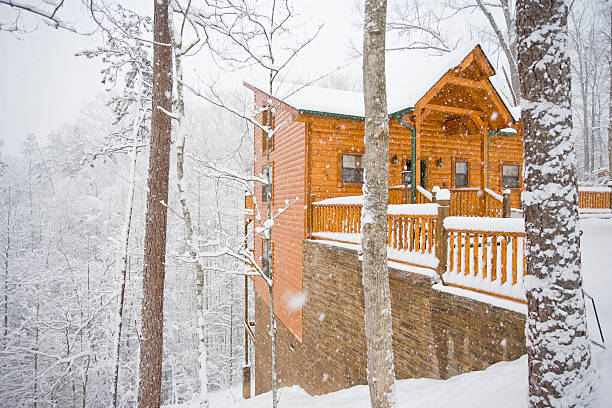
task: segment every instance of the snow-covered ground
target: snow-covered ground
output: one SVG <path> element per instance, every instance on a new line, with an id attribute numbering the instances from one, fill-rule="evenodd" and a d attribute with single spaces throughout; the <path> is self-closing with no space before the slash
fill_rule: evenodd
<path id="1" fill-rule="evenodd" d="M 415 379 L 397 381 L 398 408 L 433 408 L 449 406 L 456 408 L 472 408 L 479 407 L 514 408 L 527 407 L 527 358 L 524 356 L 515 361 L 498 363 L 485 370 L 467 373 L 453 377 L 447 380 Z M 612 219 L 597 219 L 591 218 L 580 221 L 584 232 L 582 239 L 583 273 L 585 291 L 595 298 L 597 309 L 602 326 L 604 338 L 609 340 L 608 347 L 605 351 L 596 346 L 592 347 L 594 359 L 599 375 L 596 408 L 609 407 L 612 401 L 612 322 L 612 297 L 609 292 L 612 287 Z M 311 397 L 298 387 L 283 388 L 280 392 L 279 408 L 369 408 L 369 395 L 367 386 L 362 385 L 321 396 Z M 268 408 L 272 402 L 269 392 L 246 400 L 242 400 L 240 389 L 210 394 L 210 407 Z M 593 312 L 589 302 L 588 307 L 590 331 L 599 340 L 597 329 L 594 325 Z M 188 404 L 180 407 L 187 408 Z"/>

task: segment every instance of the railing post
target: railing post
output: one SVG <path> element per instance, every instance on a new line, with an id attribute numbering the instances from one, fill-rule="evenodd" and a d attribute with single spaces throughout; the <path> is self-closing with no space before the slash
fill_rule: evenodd
<path id="1" fill-rule="evenodd" d="M 609 194 L 609 206 L 611 210 L 612 208 L 612 191 L 610 191 Z M 612 189 L 612 178 L 608 183 L 608 187 Z"/>
<path id="2" fill-rule="evenodd" d="M 307 217 L 307 238 L 311 238 L 312 237 L 313 229 L 313 225 L 314 213 L 313 204 L 315 201 L 315 194 L 310 194 L 308 198 Z"/>
<path id="3" fill-rule="evenodd" d="M 437 203 L 437 193 L 438 193 L 440 189 L 439 186 L 434 186 L 432 189 L 432 203 Z"/>
<path id="4" fill-rule="evenodd" d="M 446 189 L 443 189 L 438 191 L 436 195 L 438 207 L 438 213 L 436 233 L 437 238 L 436 255 L 439 260 L 437 271 L 443 283 L 442 275 L 446 272 L 447 267 L 448 247 L 448 234 L 444 228 L 444 219 L 449 216 L 450 195 L 450 191 Z"/>
<path id="5" fill-rule="evenodd" d="M 511 194 L 510 190 L 507 189 L 503 191 L 502 217 L 505 218 L 510 218 L 511 216 Z"/>

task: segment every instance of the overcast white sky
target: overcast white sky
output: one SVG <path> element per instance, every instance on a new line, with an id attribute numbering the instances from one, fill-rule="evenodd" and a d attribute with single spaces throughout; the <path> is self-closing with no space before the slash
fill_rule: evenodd
<path id="1" fill-rule="evenodd" d="M 52 29 L 40 23 L 33 32 L 17 36 L 11 33 L 0 32 L 0 139 L 4 140 L 3 153 L 8 154 L 17 152 L 26 134 L 33 133 L 42 139 L 53 130 L 77 120 L 82 107 L 104 92 L 100 79 L 100 62 L 73 55 L 78 51 L 96 46 L 100 40 L 99 35 L 87 36 L 77 35 L 66 31 Z M 295 7 L 312 16 L 312 23 L 324 23 L 325 27 L 315 42 L 311 44 L 305 57 L 314 72 L 328 70 L 348 60 L 348 38 L 356 33 L 349 20 L 355 20 L 355 0 L 295 0 Z M 85 15 L 72 2 L 71 9 L 66 9 L 64 15 L 75 21 L 84 22 Z M 153 1 L 132 1 L 140 11 L 151 13 Z M 0 7 L 0 19 L 6 19 L 10 10 L 6 7 Z M 150 2 L 149 11 L 144 7 Z M 191 70 L 197 67 L 192 65 Z"/>

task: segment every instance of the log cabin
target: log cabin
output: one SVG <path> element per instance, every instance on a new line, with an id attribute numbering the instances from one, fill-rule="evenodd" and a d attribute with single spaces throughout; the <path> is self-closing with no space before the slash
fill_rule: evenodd
<path id="1" fill-rule="evenodd" d="M 418 203 L 426 199 L 419 193 L 437 186 L 450 189 L 457 201 L 457 215 L 484 215 L 487 194 L 510 189 L 513 207 L 519 207 L 522 185 L 522 132 L 517 111 L 510 106 L 507 88 L 495 75 L 495 70 L 479 45 L 470 45 L 441 57 L 431 57 L 420 64 L 401 68 L 401 78 L 395 82 L 388 80 L 388 101 L 390 137 L 389 186 L 399 186 L 390 190 L 390 203 L 405 202 L 403 184 L 416 185 L 408 199 Z M 356 92 L 307 86 L 285 98 L 271 96 L 275 110 L 274 125 L 280 126 L 271 143 L 271 167 L 266 169 L 264 133 L 255 128 L 254 146 L 255 156 L 254 174 L 261 175 L 270 170 L 273 180 L 271 198 L 274 211 L 282 208 L 287 200 L 299 200 L 279 218 L 272 233 L 273 247 L 271 260 L 275 273 L 276 316 L 300 340 L 302 336 L 301 313 L 286 307 L 287 299 L 302 292 L 302 241 L 308 237 L 308 219 L 310 196 L 318 201 L 336 197 L 360 195 L 363 181 L 362 157 L 364 153 L 363 94 Z M 245 87 L 253 91 L 256 108 L 264 106 L 270 97 L 263 87 L 244 82 Z M 259 238 L 254 244 L 255 259 L 261 259 L 263 240 Z M 266 200 L 263 187 L 257 185 L 254 198 L 260 203 Z M 267 299 L 265 284 L 255 281 L 257 295 Z M 466 214 L 460 213 L 460 208 L 465 208 Z"/>
<path id="2" fill-rule="evenodd" d="M 286 97 L 268 94 L 263 87 L 245 81 L 244 85 L 254 93 L 255 107 L 260 110 L 271 100 L 274 110 L 271 127 L 277 129 L 270 143 L 270 166 L 267 167 L 265 138 L 261 129 L 254 129 L 254 175 L 271 175 L 272 186 L 256 185 L 254 196 L 245 198 L 245 228 L 254 225 L 254 199 L 260 207 L 270 199 L 274 214 L 295 200 L 273 224 L 271 258 L 263 259 L 265 240 L 256 236 L 252 250 L 264 272 L 274 270 L 275 313 L 279 328 L 279 377 L 284 385 L 299 384 L 310 393 L 319 394 L 365 382 L 363 303 L 358 253 L 339 248 L 329 249 L 312 239 L 319 237 L 312 231 L 359 232 L 359 206 L 341 204 L 327 213 L 327 203 L 346 196 L 353 205 L 363 186 L 364 122 L 363 93 L 292 84 Z M 472 44 L 441 57 L 410 59 L 401 63 L 387 59 L 387 70 L 395 68 L 396 74 L 387 75 L 390 142 L 389 151 L 389 204 L 431 202 L 435 186 L 450 190 L 449 215 L 498 217 L 509 216 L 510 208 L 520 208 L 523 156 L 522 130 L 519 110 L 511 106 L 509 86 L 502 80 L 479 45 Z M 523 314 L 431 290 L 431 284 L 390 267 L 395 363 L 397 378 L 420 377 L 445 378 L 468 370 L 482 369 L 495 362 L 515 358 L 524 353 Z M 420 217 L 418 231 L 414 218 L 388 216 L 395 232 L 389 235 L 389 248 L 413 251 L 412 242 L 417 235 L 422 237 L 416 251 L 446 263 L 447 255 L 438 251 L 439 230 L 448 228 L 451 237 L 439 241 L 449 250 L 449 267 L 437 265 L 437 274 L 460 274 L 459 284 L 445 284 L 524 303 L 515 293 L 524 273 L 524 231 L 486 232 L 462 231 L 460 226 L 442 226 L 438 205 L 437 215 Z M 245 321 L 245 331 L 255 343 L 255 393 L 269 391 L 269 304 L 267 284 L 260 278 L 252 278 L 255 291 L 255 322 Z M 580 207 L 609 212 L 612 205 L 610 189 L 585 190 L 580 192 Z M 506 293 L 484 290 L 481 282 L 488 272 L 490 281 L 511 282 Z M 247 356 L 243 389 L 245 397 L 250 396 L 250 374 Z M 474 288 L 462 283 L 473 274 L 480 280 Z M 421 353 L 434 345 L 435 353 Z M 491 346 L 503 342 L 503 348 Z"/>

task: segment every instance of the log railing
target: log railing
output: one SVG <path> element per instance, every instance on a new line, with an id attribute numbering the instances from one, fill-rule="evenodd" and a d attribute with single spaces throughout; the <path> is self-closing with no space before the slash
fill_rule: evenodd
<path id="1" fill-rule="evenodd" d="M 387 217 L 388 227 L 388 238 L 389 260 L 412 265 L 435 269 L 437 265 L 436 251 L 438 214 L 436 204 L 421 205 L 416 204 L 414 205 L 390 205 Z M 312 216 L 310 238 L 325 239 L 344 243 L 361 244 L 361 204 L 311 203 Z"/>
<path id="2" fill-rule="evenodd" d="M 454 189 L 450 189 L 451 194 L 450 207 L 450 212 L 451 216 L 480 216 L 484 215 L 482 200 L 483 193 L 480 188 L 456 188 Z"/>
<path id="3" fill-rule="evenodd" d="M 357 204 L 312 204 L 313 218 L 312 232 L 319 232 L 347 233 L 349 234 L 360 233 L 361 229 L 361 205 Z"/>
<path id="4" fill-rule="evenodd" d="M 393 215 L 389 214 L 387 217 L 388 227 L 388 247 L 401 251 L 406 251 L 415 252 L 423 254 L 435 254 L 437 215 Z"/>
<path id="5" fill-rule="evenodd" d="M 522 219 L 469 217 L 446 217 L 448 201 L 442 201 L 442 207 L 437 204 L 415 205 L 391 205 L 387 216 L 388 236 L 388 260 L 437 270 L 445 284 L 525 303 L 523 280 L 525 272 L 525 242 L 524 223 Z M 361 241 L 361 204 L 322 203 L 311 203 L 312 219 L 311 238 L 329 240 L 359 245 Z"/>
<path id="6" fill-rule="evenodd" d="M 484 193 L 483 197 L 485 201 L 484 204 L 484 216 L 489 217 L 504 217 L 504 210 L 503 206 L 504 202 L 503 196 L 496 193 L 489 188 L 484 189 Z"/>
<path id="7" fill-rule="evenodd" d="M 578 186 L 579 204 L 580 209 L 608 209 L 612 208 L 611 193 L 612 189 L 605 187 L 584 187 Z"/>
<path id="8" fill-rule="evenodd" d="M 394 186 L 389 188 L 389 204 L 392 205 L 403 204 L 407 204 L 406 199 L 406 190 L 404 186 Z M 423 204 L 432 203 L 431 193 L 421 187 L 417 186 L 415 197 L 415 204 Z M 410 192 L 411 188 L 409 186 L 408 191 L 408 197 L 410 197 Z"/>
<path id="9" fill-rule="evenodd" d="M 523 279 L 526 272 L 525 249 L 525 233 L 518 228 L 502 228 L 494 230 L 479 231 L 460 226 L 452 222 L 460 217 L 448 217 L 444 225 L 445 230 L 448 234 L 448 269 L 442 276 L 446 284 L 517 301 L 525 303 Z M 495 219 L 489 219 L 489 226 L 495 225 Z M 518 224 L 523 224 L 521 219 L 512 219 Z M 485 217 L 478 220 L 487 220 Z M 505 221 L 503 218 L 497 221 Z"/>

